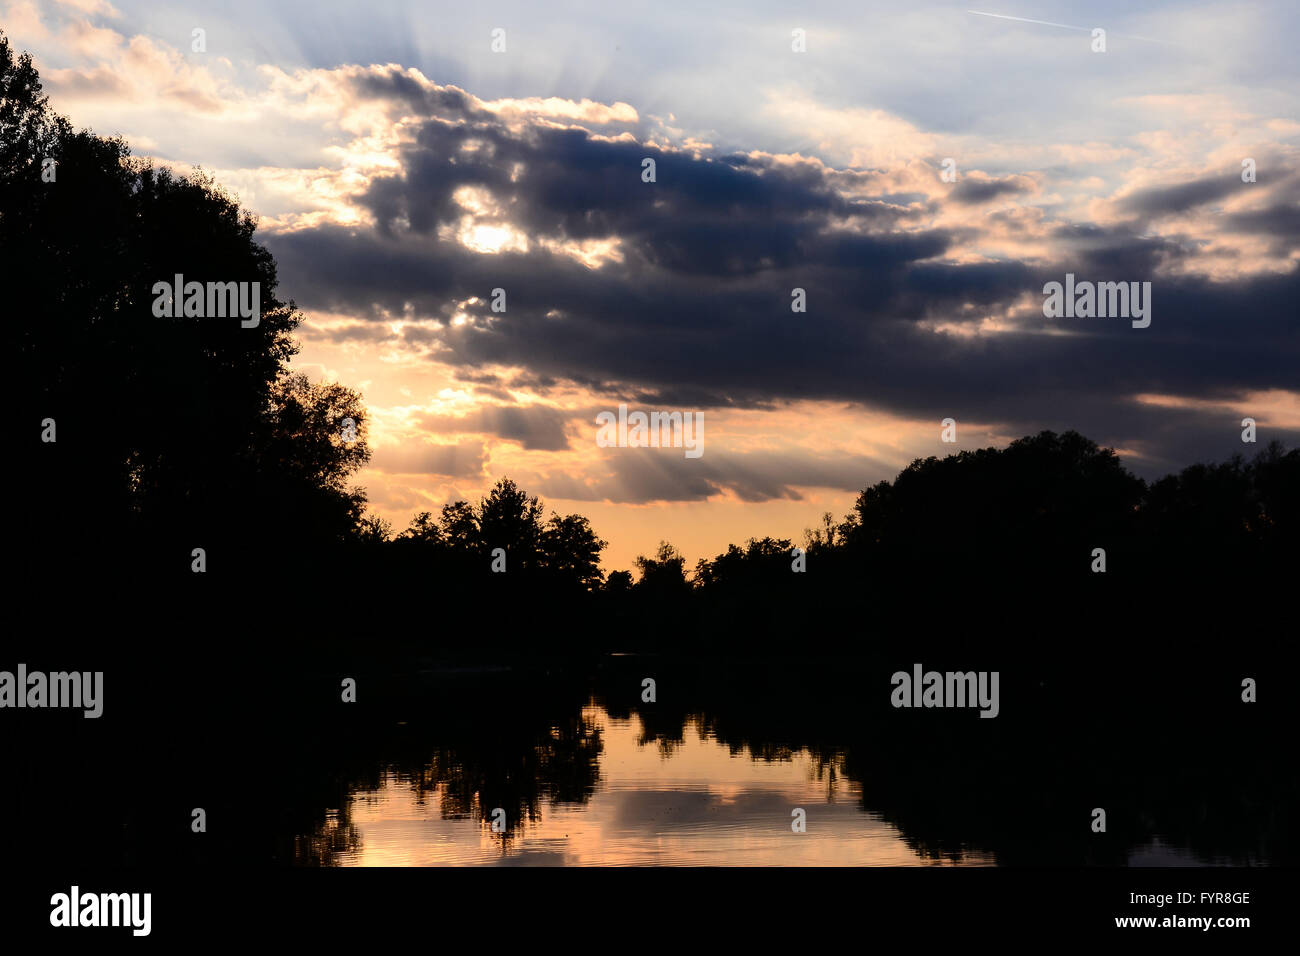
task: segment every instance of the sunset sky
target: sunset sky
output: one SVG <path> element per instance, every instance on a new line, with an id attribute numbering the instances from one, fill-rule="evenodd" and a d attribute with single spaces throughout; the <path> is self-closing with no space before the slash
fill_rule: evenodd
<path id="1" fill-rule="evenodd" d="M 1006 443 L 1031 431 L 1073 428 L 1120 452 L 1128 468 L 1149 479 L 1193 462 L 1255 451 L 1240 441 L 1242 417 L 1258 421 L 1260 442 L 1300 440 L 1300 68 L 1300 9 L 1293 2 L 1073 3 L 1027 0 L 968 8 L 959 4 L 606 3 L 234 2 L 221 5 L 93 0 L 0 0 L 0 23 L 17 49 L 32 52 L 53 106 L 77 125 L 128 139 L 135 153 L 184 172 L 201 165 L 261 220 L 258 236 L 278 260 L 281 295 L 305 311 L 294 368 L 362 391 L 371 416 L 372 465 L 358 475 L 374 510 L 402 530 L 415 512 L 478 496 L 505 474 L 557 511 L 585 513 L 609 545 L 605 568 L 624 568 L 667 538 L 694 560 L 765 533 L 798 539 L 827 510 L 841 517 L 862 487 L 893 476 L 913 458 Z M 1138 330 L 1124 318 L 1045 318 L 1043 286 L 1070 273 L 1085 281 L 1152 282 L 1152 324 Z M 704 413 L 704 455 L 691 460 L 678 448 L 598 448 L 596 414 L 629 408 Z M 957 420 L 957 444 L 940 442 L 941 419 Z M 493 288 L 506 289 L 506 312 L 489 309 Z M 807 312 L 791 312 L 793 288 L 806 290 Z M 656 182 L 642 182 L 643 158 L 657 160 Z M 1106 29 L 1106 52 L 1092 51 L 1094 27 Z M 792 50 L 793 30 L 806 30 L 806 53 Z M 1249 157 L 1258 181 L 1241 181 Z M 957 182 L 940 176 L 951 157 Z"/>

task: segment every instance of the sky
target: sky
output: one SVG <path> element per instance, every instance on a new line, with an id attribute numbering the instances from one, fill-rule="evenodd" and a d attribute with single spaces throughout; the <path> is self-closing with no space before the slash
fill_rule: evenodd
<path id="1" fill-rule="evenodd" d="M 278 260 L 279 294 L 304 310 L 296 369 L 361 391 L 370 417 L 371 464 L 357 476 L 374 510 L 401 531 L 415 513 L 480 495 L 506 475 L 560 513 L 581 512 L 609 544 L 604 567 L 624 569 L 668 539 L 693 563 L 756 535 L 801 539 L 826 511 L 842 517 L 863 487 L 892 478 L 913 459 L 996 445 L 1045 429 L 1083 431 L 1144 478 L 1258 449 L 1242 442 L 1242 418 L 1255 419 L 1259 440 L 1300 445 L 1300 66 L 1300 8 L 1291 2 L 1065 3 L 1037 0 L 900 3 L 358 3 L 0 0 L 0 24 L 16 47 L 32 52 L 54 109 L 100 134 L 125 136 L 135 154 L 184 172 L 201 166 L 260 219 L 258 238 Z M 596 415 L 632 409 L 703 415 L 701 456 L 670 447 L 602 447 Z M 1046 284 L 1139 282 L 1151 319 L 1045 314 Z"/>

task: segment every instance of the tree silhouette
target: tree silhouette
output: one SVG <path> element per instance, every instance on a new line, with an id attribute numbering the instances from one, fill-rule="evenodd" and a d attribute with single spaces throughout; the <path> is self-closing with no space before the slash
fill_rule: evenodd
<path id="1" fill-rule="evenodd" d="M 543 525 L 544 507 L 536 496 L 529 496 L 510 478 L 501 478 L 477 506 L 459 500 L 443 506 L 440 519 L 435 520 L 429 511 L 418 513 L 398 539 L 407 545 L 423 549 L 426 554 L 441 554 L 466 562 L 481 562 L 497 547 L 506 551 L 508 573 L 534 581 L 544 578 L 548 586 L 575 591 L 588 591 L 601 584 L 600 554 L 608 544 L 597 537 L 584 515 L 554 515 Z"/>
<path id="2" fill-rule="evenodd" d="M 659 546 L 653 559 L 638 555 L 635 563 L 642 576 L 636 585 L 636 594 L 658 601 L 684 600 L 690 592 L 690 586 L 685 573 L 685 558 L 670 543 L 663 541 Z"/>
<path id="3" fill-rule="evenodd" d="M 864 491 L 839 531 L 847 550 L 877 573 L 898 576 L 918 571 L 945 572 L 958 579 L 978 575 L 1028 575 L 1034 577 L 1069 575 L 1088 565 L 1081 559 L 1098 543 L 1112 547 L 1133 534 L 1134 516 L 1146 486 L 1124 469 L 1115 453 L 1072 431 L 1059 435 L 1049 432 L 1016 440 L 1005 449 L 984 449 L 915 461 L 892 482 L 880 482 Z"/>
<path id="4" fill-rule="evenodd" d="M 698 562 L 689 578 L 684 557 L 667 543 L 636 562 L 640 580 L 618 571 L 601 588 L 600 556 L 606 546 L 583 515 L 546 515 L 543 504 L 503 476 L 477 504 L 458 500 L 419 514 L 395 540 L 386 521 L 365 515 L 366 495 L 347 481 L 368 459 L 365 409 L 355 391 L 289 373 L 301 312 L 277 295 L 275 263 L 255 239 L 256 222 L 203 173 L 182 178 L 133 158 L 124 142 L 76 130 L 50 110 L 29 56 L 16 56 L 0 33 L 0 260 L 24 281 L 13 284 L 7 336 L 17 367 L 9 380 L 31 465 L 10 498 L 27 502 L 10 523 L 28 574 L 54 576 L 75 549 L 118 556 L 111 569 L 124 573 L 186 569 L 192 547 L 213 551 L 217 568 L 263 568 L 278 575 L 334 567 L 355 577 L 353 589 L 394 575 L 414 586 L 440 580 L 464 596 L 455 613 L 515 592 L 520 615 L 536 597 L 599 595 L 602 609 L 634 608 L 648 598 L 708 612 L 687 618 L 703 631 L 744 615 L 745 626 L 775 634 L 798 624 L 794 603 L 857 608 L 867 583 L 881 601 L 903 609 L 926 587 L 983 589 L 1012 582 L 1069 587 L 1095 601 L 1104 582 L 1152 574 L 1282 574 L 1296 566 L 1300 453 L 1272 445 L 1252 460 L 1191 467 L 1149 486 L 1125 470 L 1115 453 L 1072 431 L 1025 436 L 1004 447 L 915 460 L 894 479 L 863 489 L 851 514 L 806 532 L 808 574 L 792 574 L 790 540 L 764 536 Z M 259 283 L 262 305 L 258 322 L 154 316 L 155 283 L 185 280 Z M 1100 546 L 1111 557 L 1107 576 L 1089 575 L 1089 556 Z M 505 550 L 508 574 L 487 577 L 491 552 Z M 658 625 L 630 611 L 617 615 L 652 632 Z M 344 565 L 330 565 L 339 547 L 359 547 Z M 42 175 L 46 158 L 57 161 L 53 182 Z M 44 441 L 46 421 L 57 427 L 57 441 Z"/>
<path id="5" fill-rule="evenodd" d="M 514 570 L 529 572 L 537 570 L 540 564 L 540 552 L 543 508 L 536 496 L 530 497 L 508 478 L 502 478 L 481 501 L 476 516 L 477 531 L 480 547 L 488 551 L 498 548 L 505 550 L 509 564 Z"/>
<path id="6" fill-rule="evenodd" d="M 193 701 L 229 700 L 229 667 L 175 667 L 172 653 L 134 669 L 112 643 L 116 732 L 145 749 L 121 787 L 121 753 L 85 728 L 17 715 L 17 787 L 0 788 L 6 818 L 30 820 L 35 799 L 51 821 L 84 814 L 84 788 L 49 783 L 96 779 L 106 807 L 148 793 L 168 810 L 143 814 L 158 829 L 193 792 L 215 793 L 268 819 L 248 787 L 266 769 L 288 790 L 297 782 L 282 760 L 310 740 L 329 787 L 348 777 L 329 754 L 369 748 L 407 723 L 399 694 L 366 696 L 382 711 L 359 744 L 352 709 L 338 707 L 334 674 L 317 694 L 294 646 L 278 656 L 267 635 L 327 642 L 329 666 L 345 656 L 411 677 L 430 651 L 471 656 L 580 653 L 691 641 L 691 650 L 780 648 L 813 635 L 836 653 L 868 650 L 892 666 L 974 639 L 996 665 L 994 634 L 1006 635 L 1025 695 L 1004 717 L 1020 747 L 989 747 L 980 719 L 931 737 L 914 728 L 885 734 L 857 723 L 860 698 L 890 719 L 885 694 L 859 696 L 851 674 L 829 695 L 825 673 L 796 701 L 781 663 L 778 689 L 706 720 L 716 737 L 777 758 L 806 743 L 826 760 L 849 747 L 845 770 L 864 782 L 863 795 L 938 855 L 974 833 L 992 846 L 1026 813 L 1036 821 L 1012 854 L 1036 859 L 1038 842 L 1074 848 L 1079 835 L 1049 831 L 1061 802 L 1031 805 L 1052 785 L 1074 800 L 1086 772 L 1099 778 L 1119 751 L 1111 793 L 1137 792 L 1132 780 L 1174 789 L 1189 772 L 1203 793 L 1229 779 L 1221 818 L 1295 803 L 1294 765 L 1277 758 L 1259 709 L 1239 707 L 1239 676 L 1263 673 L 1255 657 L 1203 680 L 1200 692 L 1216 701 L 1204 730 L 1124 749 L 1130 727 L 1162 726 L 1168 714 L 1139 690 L 1099 737 L 1093 715 L 1110 691 L 1129 692 L 1123 670 L 1098 689 L 1086 657 L 1127 666 L 1167 633 L 1184 657 L 1199 634 L 1235 645 L 1283 634 L 1263 619 L 1241 626 L 1241 606 L 1287 601 L 1300 559 L 1300 452 L 1270 445 L 1251 459 L 1194 465 L 1149 486 L 1126 471 L 1115 454 L 1073 431 L 1040 433 L 994 448 L 914 461 L 895 478 L 863 489 L 851 514 L 808 532 L 808 573 L 792 573 L 789 539 L 752 538 L 694 566 L 666 541 L 629 571 L 612 571 L 601 588 L 602 541 L 584 516 L 555 514 L 504 477 L 482 499 L 418 513 L 395 539 L 387 520 L 365 514 L 365 493 L 347 482 L 368 459 L 366 410 L 354 390 L 289 373 L 301 312 L 279 295 L 273 257 L 255 241 L 256 222 L 207 175 L 178 176 L 132 157 L 124 141 L 77 130 L 50 109 L 29 55 L 16 55 L 0 32 L 0 260 L 6 275 L 9 387 L 24 468 L 10 470 L 8 536 L 19 574 L 49 590 L 44 599 L 23 595 L 36 614 L 13 629 L 46 637 L 57 610 L 56 651 L 82 667 L 68 634 L 105 644 L 96 614 L 155 642 L 180 621 L 199 664 L 246 662 L 230 644 L 233 621 L 259 643 L 256 674 L 292 674 L 274 724 L 232 708 L 193 707 Z M 553 676 L 547 665 L 511 692 L 518 713 L 483 694 L 454 741 L 440 739 L 456 708 L 400 764 L 417 786 L 442 785 L 451 808 L 484 814 L 496 805 L 535 815 L 543 798 L 584 801 L 599 783 L 600 737 L 584 714 L 585 692 L 543 711 Z M 185 280 L 259 284 L 259 321 L 154 315 L 155 284 Z M 668 749 L 683 738 L 684 714 L 705 711 L 668 681 L 644 725 Z M 26 826 L 16 837 L 49 854 L 51 840 L 82 848 L 85 835 L 62 827 Z M 206 550 L 222 587 L 202 591 L 189 571 L 192 548 Z M 849 740 L 825 740 L 806 723 L 815 705 L 833 708 L 820 727 L 851 728 Z M 1007 764 L 1023 753 L 1087 755 L 1073 765 Z M 1246 754 L 1226 777 L 1200 752 Z M 1107 575 L 1090 574 L 1088 556 L 1099 545 L 1112 557 Z M 396 594 L 397 620 L 376 616 L 376 597 Z M 1101 653 L 1097 634 L 1118 632 L 1123 653 Z M 506 550 L 508 574 L 489 572 L 491 549 Z M 106 816 L 102 832 L 122 840 L 121 812 Z M 1173 822 L 1188 831 L 1202 827 L 1203 813 Z M 1131 585 L 1108 604 L 1110 579 Z M 963 585 L 980 603 L 950 600 Z M 1296 856 L 1288 821 L 1276 825 Z M 159 715 L 185 715 L 171 732 Z M 1276 775 L 1255 789 L 1252 773 Z M 257 591 L 272 612 L 251 607 Z M 953 788 L 953 778 L 989 784 Z M 333 734 L 316 733 L 323 713 Z"/>
<path id="7" fill-rule="evenodd" d="M 1274 442 L 1259 451 L 1251 462 L 1237 456 L 1220 464 L 1196 464 L 1152 484 L 1143 507 L 1144 535 L 1152 561 L 1185 573 L 1201 564 L 1257 579 L 1264 575 L 1275 575 L 1293 565 L 1300 550 L 1300 517 L 1298 503 L 1300 484 L 1300 452 L 1285 453 L 1280 443 Z"/>
<path id="8" fill-rule="evenodd" d="M 444 506 L 441 510 L 439 530 L 441 540 L 454 549 L 467 553 L 479 554 L 482 549 L 478 515 L 472 506 L 461 500 Z"/>
<path id="9" fill-rule="evenodd" d="M 540 541 L 541 558 L 548 578 L 555 586 L 573 590 L 592 590 L 601 584 L 600 553 L 608 544 L 596 537 L 587 518 L 577 514 L 562 516 L 554 513 L 542 530 Z"/>
<path id="10" fill-rule="evenodd" d="M 789 540 L 766 537 L 760 540 L 750 538 L 744 549 L 730 544 L 728 550 L 712 560 L 699 559 L 693 580 L 697 586 L 724 589 L 749 589 L 760 591 L 774 584 L 783 583 L 791 568 L 793 545 Z"/>
<path id="11" fill-rule="evenodd" d="M 17 280 L 8 290 L 13 319 L 4 326 L 15 364 L 10 383 L 31 468 L 25 495 L 32 505 L 19 511 L 11 531 L 31 555 L 28 570 L 47 577 L 68 560 L 69 541 L 98 553 L 131 554 L 112 567 L 187 570 L 192 546 L 222 554 L 215 567 L 296 566 L 283 560 L 286 549 L 305 556 L 360 533 L 364 493 L 346 487 L 346 477 L 368 459 L 364 412 L 357 394 L 339 385 L 314 385 L 287 370 L 301 313 L 276 295 L 276 269 L 270 254 L 253 240 L 257 223 L 205 174 L 181 177 L 132 158 L 125 142 L 75 130 L 50 110 L 29 56 L 14 57 L 7 38 L 0 33 L 0 260 Z M 259 284 L 260 312 L 256 326 L 244 327 L 239 318 L 156 317 L 154 284 L 171 283 L 178 273 L 187 281 Z M 52 182 L 42 175 L 45 158 L 56 161 Z M 357 437 L 345 439 L 341 425 L 349 417 Z M 54 422 L 55 441 L 47 441 L 45 422 Z"/>

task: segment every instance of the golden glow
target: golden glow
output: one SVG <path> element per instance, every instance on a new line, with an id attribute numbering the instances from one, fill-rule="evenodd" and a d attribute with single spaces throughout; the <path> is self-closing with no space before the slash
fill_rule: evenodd
<path id="1" fill-rule="evenodd" d="M 614 720 L 600 707 L 590 706 L 583 715 L 598 729 L 603 741 L 598 788 L 586 804 L 541 804 L 538 820 L 514 826 L 506 841 L 478 817 L 442 818 L 440 793 L 426 794 L 422 803 L 408 782 L 387 774 L 378 790 L 352 794 L 348 817 L 360 836 L 359 847 L 339 854 L 335 862 L 354 866 L 483 865 L 513 858 L 515 862 L 548 865 L 806 865 L 887 866 L 932 864 L 906 845 L 896 828 L 861 808 L 861 787 L 841 775 L 838 765 L 820 768 L 801 750 L 778 762 L 754 759 L 747 751 L 735 754 L 692 722 L 669 756 L 653 741 L 643 744 L 640 719 Z M 791 830 L 791 810 L 802 807 L 807 813 L 807 831 L 798 835 Z M 970 855 L 962 863 L 991 866 L 991 858 Z"/>

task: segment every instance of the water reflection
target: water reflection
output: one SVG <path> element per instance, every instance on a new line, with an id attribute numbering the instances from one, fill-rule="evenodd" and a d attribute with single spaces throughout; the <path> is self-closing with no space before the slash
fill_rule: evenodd
<path id="1" fill-rule="evenodd" d="M 804 751 L 785 749 L 756 756 L 747 749 L 721 744 L 698 718 L 689 718 L 680 740 L 650 736 L 638 716 L 618 720 L 595 702 L 585 708 L 575 726 L 552 728 L 554 743 L 519 764 L 520 775 L 537 773 L 541 792 L 528 799 L 501 786 L 497 778 L 441 752 L 416 774 L 386 769 L 375 787 L 352 791 L 346 806 L 330 816 L 310 843 L 322 862 L 350 865 L 910 865 L 928 862 L 904 842 L 896 828 L 863 809 L 861 787 L 844 776 L 841 757 L 814 757 Z M 496 805 L 507 811 L 507 832 L 493 833 L 490 822 Z M 792 809 L 806 810 L 807 832 L 791 831 Z M 961 854 L 962 863 L 991 864 L 987 855 Z"/>
<path id="2" fill-rule="evenodd" d="M 170 707 L 158 707 L 153 676 L 120 677 L 117 708 L 100 722 L 24 710 L 10 716 L 17 730 L 0 741 L 11 785 L 0 789 L 12 820 L 60 821 L 84 812 L 85 780 L 94 781 L 95 814 L 102 824 L 88 841 L 83 830 L 50 824 L 18 828 L 19 845 L 55 858 L 101 864 L 182 866 L 579 863 L 836 864 L 995 863 L 1000 866 L 1293 865 L 1300 857 L 1300 834 L 1288 809 L 1300 803 L 1300 772 L 1277 710 L 1240 706 L 1234 675 L 1217 666 L 1137 682 L 1141 693 L 1125 693 L 1133 678 L 1122 670 L 1107 687 L 1070 670 L 1002 662 L 1004 709 L 995 721 L 968 712 L 897 710 L 888 703 L 889 662 L 855 659 L 673 661 L 648 656 L 557 664 L 548 659 L 488 668 L 419 660 L 367 670 L 353 665 L 305 674 L 289 667 L 253 707 L 194 712 L 191 703 L 228 693 L 216 671 L 208 688 L 181 684 Z M 176 807 L 205 806 L 222 838 L 178 841 Z M 1195 732 L 1169 733 L 1170 717 L 1189 700 L 1198 701 Z M 339 673 L 355 675 L 364 691 L 358 704 L 339 704 Z M 159 713 L 185 713 L 170 735 L 157 733 Z M 790 833 L 790 810 L 807 810 L 807 833 Z M 1090 826 L 1094 806 L 1107 809 L 1108 830 L 1097 834 Z M 644 678 L 657 679 L 657 700 L 642 700 Z M 490 829 L 495 808 L 505 811 L 506 832 Z M 122 761 L 122 740 L 132 741 L 131 761 Z"/>
<path id="3" fill-rule="evenodd" d="M 548 864 L 1144 866 L 1163 861 L 1216 865 L 1271 864 L 1295 858 L 1295 830 L 1275 808 L 1295 803 L 1296 765 L 1277 758 L 1275 736 L 1259 732 L 1257 717 L 1222 704 L 1196 736 L 1163 738 L 1158 747 L 1114 745 L 1163 714 L 1169 702 L 1159 694 L 1103 694 L 1105 709 L 1090 706 L 1099 689 L 1061 672 L 1003 669 L 1007 710 L 995 722 L 971 713 L 901 711 L 888 706 L 887 695 L 862 693 L 863 675 L 885 670 L 865 659 L 837 666 L 819 660 L 801 669 L 784 660 L 685 665 L 651 657 L 607 660 L 593 670 L 536 665 L 482 673 L 431 669 L 386 687 L 378 675 L 366 678 L 373 709 L 318 711 L 316 748 L 295 748 L 289 765 L 278 747 L 272 773 L 289 784 L 293 840 L 276 858 L 317 865 Z M 1205 674 L 1203 686 L 1171 681 L 1169 694 L 1215 695 L 1215 674 Z M 1091 830 L 1091 807 L 1108 809 L 1108 831 Z M 658 701 L 641 701 L 642 679 L 658 678 Z M 791 833 L 791 810 L 807 810 L 807 833 Z M 491 830 L 496 807 L 505 813 L 505 833 Z M 1207 753 L 1233 753 L 1232 762 L 1204 759 Z"/>

